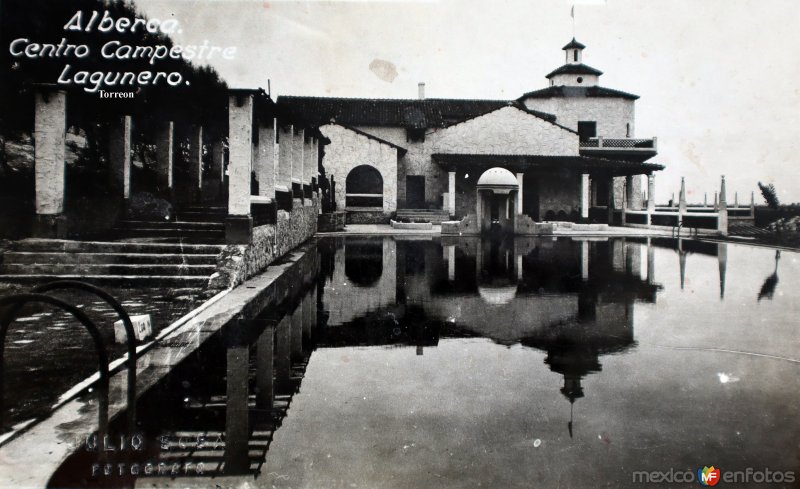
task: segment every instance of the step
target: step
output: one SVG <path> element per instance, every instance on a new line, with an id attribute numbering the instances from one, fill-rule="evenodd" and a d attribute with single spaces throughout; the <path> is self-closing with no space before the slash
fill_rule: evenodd
<path id="1" fill-rule="evenodd" d="M 219 230 L 224 230 L 225 226 L 224 223 L 218 222 L 188 221 L 150 221 L 128 220 L 118 222 L 117 227 L 124 228 L 141 228 L 174 229 Z"/>
<path id="2" fill-rule="evenodd" d="M 207 278 L 216 271 L 216 265 L 174 265 L 152 264 L 23 264 L 5 263 L 0 266 L 0 273 L 19 275 L 31 274 L 54 275 L 134 275 L 189 276 L 203 276 Z"/>
<path id="3" fill-rule="evenodd" d="M 193 288 L 204 287 L 208 285 L 208 276 L 164 276 L 160 275 L 154 276 L 126 275 L 76 275 L 40 274 L 14 275 L 0 274 L 0 283 L 27 284 L 38 284 L 58 280 L 79 280 L 97 285 L 116 286 L 160 286 Z"/>
<path id="4" fill-rule="evenodd" d="M 50 263 L 59 264 L 153 264 L 176 265 L 180 264 L 199 265 L 215 265 L 219 254 L 188 254 L 166 253 L 77 253 L 55 252 L 7 252 L 0 257 L 0 263 L 11 264 L 46 264 Z"/>
<path id="5" fill-rule="evenodd" d="M 114 231 L 118 237 L 122 238 L 127 237 L 151 237 L 188 238 L 192 239 L 199 238 L 224 238 L 225 234 L 224 229 L 215 230 L 195 229 L 181 229 L 134 227 L 128 228 L 115 228 Z"/>
<path id="6" fill-rule="evenodd" d="M 225 247 L 224 245 L 210 244 L 155 243 L 114 242 L 102 241 L 83 241 L 31 238 L 13 242 L 11 246 L 13 251 L 40 252 L 38 251 L 53 252 L 80 253 L 141 253 L 196 254 L 219 254 Z"/>

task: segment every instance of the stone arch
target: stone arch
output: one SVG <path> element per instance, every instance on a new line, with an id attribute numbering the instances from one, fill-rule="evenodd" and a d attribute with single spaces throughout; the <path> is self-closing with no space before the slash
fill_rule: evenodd
<path id="1" fill-rule="evenodd" d="M 383 207 L 384 182 L 383 177 L 378 169 L 373 166 L 367 164 L 363 164 L 353 168 L 347 175 L 345 185 L 346 207 Z"/>

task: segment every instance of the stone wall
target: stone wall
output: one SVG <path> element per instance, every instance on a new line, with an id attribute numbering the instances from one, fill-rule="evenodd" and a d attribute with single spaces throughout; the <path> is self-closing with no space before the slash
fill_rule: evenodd
<path id="1" fill-rule="evenodd" d="M 346 177 L 356 166 L 367 165 L 371 166 L 379 171 L 383 180 L 383 209 L 385 213 L 391 213 L 397 209 L 397 178 L 398 172 L 397 149 L 389 145 L 370 138 L 352 130 L 336 124 L 328 124 L 320 128 L 321 132 L 332 141 L 326 148 L 323 164 L 328 175 L 333 175 L 336 182 L 336 189 L 335 198 L 338 209 L 345 209 Z"/>
<path id="2" fill-rule="evenodd" d="M 532 98 L 525 99 L 524 103 L 526 107 L 556 115 L 556 123 L 577 131 L 578 121 L 597 121 L 597 135 L 601 137 L 616 138 L 634 137 L 635 119 L 635 112 L 634 101 L 622 98 L 602 97 L 556 97 L 548 99 Z M 627 124 L 630 124 L 630 131 L 628 135 Z"/>
<path id="3" fill-rule="evenodd" d="M 222 253 L 218 261 L 216 273 L 211 276 L 209 288 L 223 289 L 236 286 L 266 269 L 273 262 L 310 238 L 316 233 L 319 208 L 319 199 L 315 195 L 312 205 L 303 206 L 301 200 L 295 199 L 292 211 L 278 210 L 277 223 L 254 227 L 251 245 L 228 245 Z"/>

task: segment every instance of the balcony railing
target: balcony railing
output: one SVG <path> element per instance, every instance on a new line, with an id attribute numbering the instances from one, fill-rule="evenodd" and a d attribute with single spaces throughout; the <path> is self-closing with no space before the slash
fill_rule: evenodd
<path id="1" fill-rule="evenodd" d="M 628 150 L 638 150 L 657 151 L 657 138 L 644 139 L 622 138 L 611 138 L 595 137 L 580 141 L 580 149 L 597 149 Z"/>

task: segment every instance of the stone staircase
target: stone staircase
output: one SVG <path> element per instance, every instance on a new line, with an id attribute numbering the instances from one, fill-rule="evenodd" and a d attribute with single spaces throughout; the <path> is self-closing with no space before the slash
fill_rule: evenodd
<path id="1" fill-rule="evenodd" d="M 434 224 L 440 224 L 444 221 L 450 221 L 450 216 L 448 210 L 436 209 L 398 209 L 396 212 L 396 219 L 409 219 L 413 221 L 421 221 L 430 222 Z"/>
<path id="2" fill-rule="evenodd" d="M 138 286 L 203 287 L 207 285 L 209 278 L 216 270 L 217 257 L 224 247 L 223 245 L 168 243 L 113 242 L 97 242 L 42 239 L 27 239 L 11 243 L 10 248 L 0 256 L 0 282 L 23 283 L 39 283 L 59 279 L 78 279 L 97 284 L 110 285 Z"/>
<path id="3" fill-rule="evenodd" d="M 162 242 L 174 241 L 179 239 L 183 242 L 204 243 L 223 243 L 225 238 L 225 228 L 224 221 L 228 210 L 224 207 L 201 207 L 183 207 L 177 211 L 175 220 L 120 220 L 114 230 L 114 236 L 119 239 L 142 238 L 149 238 Z"/>

